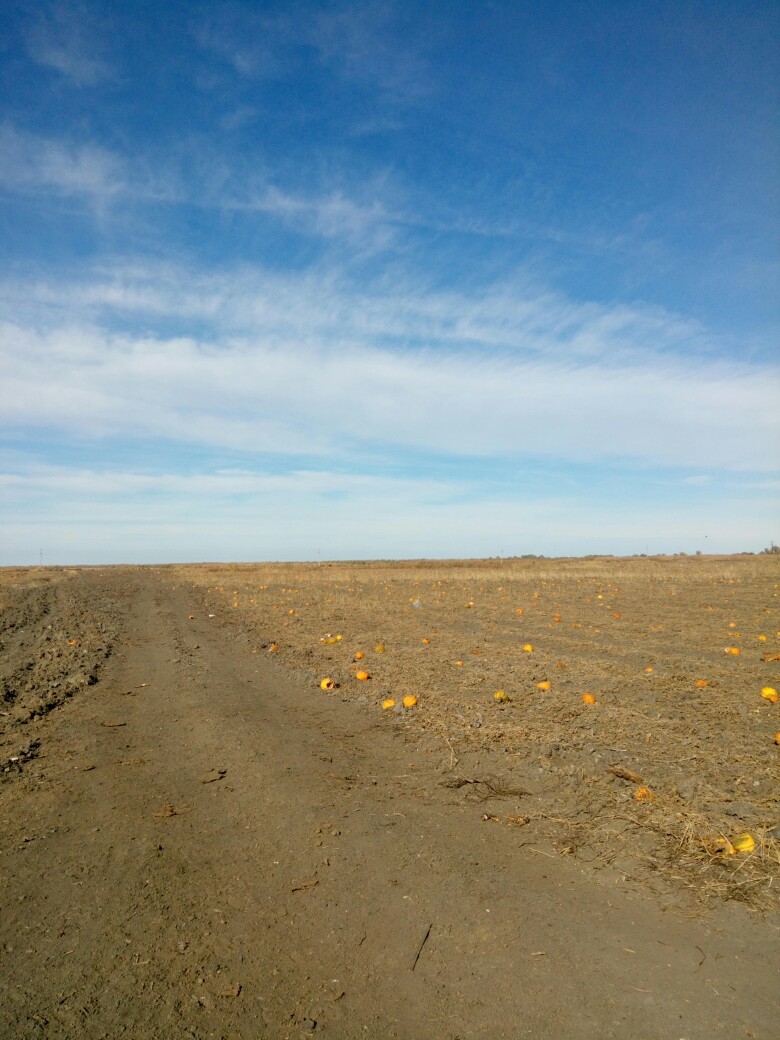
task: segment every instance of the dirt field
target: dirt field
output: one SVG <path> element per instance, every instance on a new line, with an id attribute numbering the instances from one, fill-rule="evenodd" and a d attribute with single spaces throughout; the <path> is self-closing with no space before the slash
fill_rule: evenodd
<path id="1" fill-rule="evenodd" d="M 535 560 L 403 564 L 202 566 L 0 572 L 0 802 L 1 850 L 0 1035 L 11 1037 L 199 1037 L 608 1038 L 776 1037 L 779 887 L 778 705 L 760 692 L 780 685 L 779 559 L 747 556 L 730 558 Z"/>

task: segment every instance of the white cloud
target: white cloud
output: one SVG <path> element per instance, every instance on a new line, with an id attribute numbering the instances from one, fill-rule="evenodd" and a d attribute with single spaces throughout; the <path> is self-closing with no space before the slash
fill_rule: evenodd
<path id="1" fill-rule="evenodd" d="M 0 126 L 0 187 L 19 194 L 44 197 L 81 199 L 94 205 L 102 221 L 106 216 L 106 204 L 121 201 L 181 203 L 187 200 L 188 193 L 183 186 L 183 178 L 170 163 L 155 164 L 137 153 L 130 159 L 90 141 L 78 142 L 65 138 L 35 134 L 6 123 Z"/>
<path id="2" fill-rule="evenodd" d="M 497 457 L 566 459 L 581 462 L 622 458 L 646 465 L 765 471 L 777 469 L 779 377 L 771 370 L 647 351 L 641 314 L 611 316 L 591 307 L 550 309 L 551 299 L 511 303 L 492 317 L 471 300 L 422 296 L 406 302 L 375 296 L 351 301 L 336 288 L 320 282 L 313 300 L 303 284 L 272 283 L 258 299 L 239 289 L 235 297 L 197 293 L 198 285 L 167 295 L 164 287 L 145 285 L 140 304 L 164 313 L 167 304 L 219 316 L 234 308 L 252 318 L 253 332 L 204 338 L 119 334 L 79 321 L 47 331 L 8 322 L 0 328 L 0 402 L 6 423 L 29 431 L 47 429 L 80 436 L 156 437 L 258 453 L 338 455 L 364 451 Z M 132 308 L 140 303 L 131 286 L 106 299 Z M 399 350 L 398 337 L 414 333 L 415 344 Z M 650 315 L 649 330 L 661 327 L 657 315 Z M 449 302 L 454 315 L 448 322 L 444 315 Z"/>
<path id="3" fill-rule="evenodd" d="M 177 154 L 160 157 L 137 155 L 126 157 L 91 142 L 81 142 L 38 135 L 9 125 L 0 125 L 0 187 L 21 194 L 59 198 L 79 198 L 101 205 L 111 201 L 183 204 L 223 213 L 238 212 L 263 214 L 313 239 L 340 240 L 362 250 L 386 249 L 395 238 L 395 228 L 402 219 L 389 210 L 386 202 L 387 188 L 381 176 L 360 185 L 350 184 L 350 190 L 325 184 L 314 190 L 282 190 L 261 173 L 246 176 L 241 163 L 232 168 L 223 156 L 215 156 L 190 144 Z"/>
<path id="4" fill-rule="evenodd" d="M 78 145 L 19 131 L 7 125 L 0 127 L 0 185 L 17 191 L 35 193 L 50 193 L 63 196 L 88 196 L 94 198 L 106 198 L 114 196 L 126 187 L 121 163 L 116 156 L 103 148 L 92 144 Z"/>
<path id="5" fill-rule="evenodd" d="M 197 560 L 434 557 L 535 553 L 564 555 L 594 552 L 733 551 L 761 548 L 771 540 L 776 512 L 768 501 L 720 500 L 715 511 L 696 503 L 635 502 L 606 499 L 584 500 L 562 492 L 529 499 L 466 494 L 461 483 L 347 476 L 332 472 L 295 472 L 280 476 L 242 471 L 148 476 L 130 471 L 97 471 L 31 464 L 22 467 L 17 461 L 14 474 L 3 479 L 4 520 L 0 527 L 0 564 L 37 562 L 41 548 L 47 563 Z"/>
<path id="6" fill-rule="evenodd" d="M 92 86 L 105 80 L 111 75 L 110 65 L 100 56 L 99 32 L 94 13 L 79 3 L 38 4 L 34 20 L 27 26 L 24 35 L 29 56 L 37 64 L 60 73 L 77 86 Z"/>
<path id="7" fill-rule="evenodd" d="M 576 364 L 606 358 L 610 365 L 654 362 L 665 357 L 713 354 L 706 330 L 693 320 L 653 307 L 575 303 L 522 277 L 468 291 L 427 289 L 424 282 L 390 271 L 380 279 L 358 286 L 335 263 L 290 274 L 247 268 L 216 274 L 200 274 L 155 263 L 115 265 L 78 282 L 39 283 L 5 281 L 0 288 L 6 316 L 42 328 L 69 323 L 103 324 L 117 317 L 148 327 L 161 319 L 173 320 L 181 327 L 206 325 L 213 340 L 262 338 L 266 344 L 318 344 L 325 348 L 385 346 L 402 350 L 427 348 L 496 358 L 502 356 L 557 357 Z M 295 213 L 315 204 L 284 202 Z"/>
<path id="8" fill-rule="evenodd" d="M 269 496 L 291 499 L 342 496 L 372 501 L 390 498 L 401 504 L 410 500 L 431 502 L 462 494 L 465 487 L 462 483 L 419 479 L 415 480 L 321 470 L 294 470 L 277 474 L 237 469 L 226 469 L 188 474 L 178 472 L 146 473 L 142 471 L 109 469 L 103 470 L 59 466 L 19 458 L 6 462 L 6 472 L 0 471 L 0 491 L 11 500 L 17 496 L 54 496 L 95 502 L 153 495 L 175 500 L 182 498 L 219 501 L 228 496 L 237 496 L 245 499 Z"/>
<path id="9" fill-rule="evenodd" d="M 0 283 L 0 306 L 9 319 L 0 326 L 0 418 L 17 447 L 48 436 L 53 445 L 77 443 L 120 440 L 125 458 L 139 445 L 134 467 L 58 468 L 12 452 L 0 460 L 6 563 L 34 562 L 43 545 L 48 562 L 204 559 L 416 556 L 760 549 L 776 536 L 776 501 L 780 383 L 775 368 L 732 363 L 716 355 L 700 325 L 657 309 L 581 305 L 520 280 L 465 293 L 435 291 L 387 279 L 358 290 L 337 269 L 289 275 L 252 270 L 203 276 L 172 267 L 125 264 L 77 282 Z M 144 472 L 150 442 L 175 457 L 178 444 L 246 453 L 246 467 L 189 474 Z M 518 476 L 497 486 L 474 476 L 481 460 L 499 459 Z M 598 474 L 615 459 L 622 462 L 622 489 L 605 490 Z M 381 461 L 391 459 L 395 473 L 428 465 L 428 480 L 383 477 Z M 282 475 L 254 471 L 266 452 L 287 470 Z M 436 455 L 460 465 L 458 478 L 442 478 Z M 147 330 L 192 329 L 177 337 Z M 538 474 L 532 489 L 524 478 L 527 468 Z M 665 481 L 655 472 L 661 466 L 674 470 Z"/>
<path id="10" fill-rule="evenodd" d="M 220 203 L 222 208 L 266 213 L 309 234 L 313 233 L 329 238 L 344 238 L 382 248 L 388 245 L 392 237 L 391 225 L 394 219 L 387 212 L 380 198 L 374 198 L 364 203 L 348 196 L 342 191 L 335 190 L 313 195 L 297 194 L 281 190 L 274 185 L 266 185 L 261 190 L 244 197 L 224 197 Z"/>

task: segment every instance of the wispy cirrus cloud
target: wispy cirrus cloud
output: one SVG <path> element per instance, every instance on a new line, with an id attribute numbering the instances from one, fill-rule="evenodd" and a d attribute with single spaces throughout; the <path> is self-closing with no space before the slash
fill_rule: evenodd
<path id="1" fill-rule="evenodd" d="M 84 323 L 102 327 L 151 323 L 174 318 L 182 331 L 194 329 L 217 344 L 231 338 L 260 337 L 267 344 L 302 344 L 361 349 L 374 346 L 404 350 L 435 350 L 489 357 L 557 358 L 573 365 L 603 358 L 609 365 L 641 363 L 651 365 L 662 356 L 710 359 L 725 351 L 699 321 L 658 307 L 574 301 L 521 272 L 512 277 L 471 287 L 442 289 L 426 285 L 423 278 L 392 270 L 356 284 L 348 264 L 329 261 L 302 272 L 278 272 L 246 265 L 226 271 L 197 271 L 170 264 L 122 261 L 89 271 L 74 280 L 0 281 L 0 295 L 7 318 L 42 330 L 65 323 Z"/>
<path id="2" fill-rule="evenodd" d="M 205 496 L 255 498 L 259 496 L 323 496 L 331 501 L 335 495 L 375 499 L 392 495 L 398 502 L 410 499 L 430 502 L 447 500 L 464 492 L 464 482 L 425 479 L 400 478 L 327 470 L 292 469 L 282 474 L 242 469 L 220 469 L 190 473 L 173 472 L 151 473 L 138 470 L 101 469 L 46 464 L 30 458 L 3 459 L 0 452 L 0 491 L 11 499 L 17 494 L 87 497 L 94 501 L 127 496 L 151 495 L 172 498 Z"/>
<path id="3" fill-rule="evenodd" d="M 38 4 L 32 17 L 24 27 L 23 34 L 29 57 L 38 65 L 59 73 L 77 87 L 91 87 L 112 77 L 112 70 L 108 61 L 100 53 L 99 31 L 94 9 L 84 4 L 59 2 Z"/>
<path id="4" fill-rule="evenodd" d="M 105 222 L 107 207 L 112 205 L 146 203 L 166 203 L 173 205 L 188 202 L 188 197 L 183 178 L 171 163 L 158 165 L 138 154 L 131 158 L 89 139 L 75 140 L 71 137 L 48 136 L 19 129 L 11 124 L 0 125 L 0 188 L 9 193 L 49 200 L 72 199 L 80 200 L 95 208 L 86 212 L 90 218 L 99 213 L 101 222 Z"/>
<path id="5" fill-rule="evenodd" d="M 775 368 L 734 363 L 707 352 L 704 331 L 684 319 L 652 309 L 579 305 L 554 294 L 513 295 L 505 285 L 474 295 L 417 291 L 406 296 L 379 283 L 362 295 L 324 271 L 304 278 L 247 272 L 243 275 L 193 278 L 176 269 L 160 270 L 73 286 L 2 287 L 2 296 L 25 301 L 15 320 L 0 327 L 1 402 L 6 421 L 20 428 L 60 430 L 75 436 L 154 437 L 247 452 L 338 457 L 357 452 L 521 459 L 632 460 L 638 464 L 767 472 L 776 469 L 779 426 L 775 404 L 780 388 Z M 173 316 L 178 326 L 202 324 L 199 332 L 172 337 L 138 331 Z M 48 295 L 51 321 L 42 320 Z"/>
<path id="6" fill-rule="evenodd" d="M 202 49 L 216 55 L 241 76 L 253 79 L 281 79 L 290 77 L 315 54 L 320 66 L 337 79 L 345 79 L 369 91 L 380 94 L 384 103 L 406 104 L 419 101 L 432 91 L 432 75 L 419 45 L 414 43 L 414 34 L 406 31 L 402 10 L 393 3 L 365 3 L 354 5 L 340 3 L 328 6 L 313 3 L 310 8 L 293 12 L 285 8 L 259 11 L 245 5 L 234 5 L 194 19 L 191 28 L 192 35 Z"/>
<path id="7" fill-rule="evenodd" d="M 415 33 L 400 31 L 401 11 L 396 4 L 370 2 L 358 5 L 342 4 L 317 12 L 307 36 L 308 42 L 318 50 L 322 61 L 340 74 L 363 85 L 379 89 L 386 99 L 405 102 L 419 101 L 433 90 L 432 74 L 419 46 L 412 43 Z"/>
<path id="8" fill-rule="evenodd" d="M 347 195 L 342 189 L 328 190 L 318 194 L 295 193 L 283 190 L 273 184 L 266 184 L 259 191 L 251 192 L 244 196 L 228 194 L 219 204 L 225 209 L 267 214 L 305 233 L 332 239 L 341 238 L 377 248 L 388 246 L 394 236 L 393 224 L 397 222 L 387 210 L 380 196 L 371 199 L 371 192 L 362 191 L 361 195 L 368 196 L 366 201 Z"/>
<path id="9" fill-rule="evenodd" d="M 9 125 L 0 126 L 0 185 L 9 190 L 27 194 L 47 194 L 57 196 L 79 196 L 94 199 L 110 199 L 128 189 L 122 162 L 115 154 L 101 146 L 90 143 L 80 144 L 18 130 Z"/>
<path id="10" fill-rule="evenodd" d="M 390 246 L 401 219 L 388 206 L 389 191 L 379 178 L 363 184 L 351 184 L 351 190 L 325 183 L 308 188 L 280 188 L 271 175 L 246 177 L 243 163 L 233 169 L 218 158 L 206 157 L 193 145 L 194 156 L 186 148 L 179 154 L 158 159 L 143 155 L 125 156 L 88 140 L 81 142 L 36 134 L 8 125 L 0 125 L 0 187 L 15 194 L 56 199 L 77 198 L 101 207 L 101 221 L 105 221 L 104 204 L 188 206 L 216 214 L 237 213 L 261 215 L 312 239 L 341 241 L 363 250 L 376 251 Z"/>
<path id="11" fill-rule="evenodd" d="M 292 49 L 295 36 L 282 16 L 261 12 L 237 5 L 228 5 L 221 9 L 213 9 L 195 16 L 190 21 L 189 31 L 194 41 L 204 52 L 215 56 L 241 76 L 260 79 L 273 79 L 293 75 L 298 63 Z"/>

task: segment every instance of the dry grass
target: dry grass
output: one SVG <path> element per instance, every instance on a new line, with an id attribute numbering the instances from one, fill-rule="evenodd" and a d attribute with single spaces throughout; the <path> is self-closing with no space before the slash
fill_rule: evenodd
<path id="1" fill-rule="evenodd" d="M 15 594 L 22 591 L 60 582 L 78 573 L 72 569 L 56 567 L 8 567 L 0 569 L 0 611 L 6 608 Z"/>
<path id="2" fill-rule="evenodd" d="M 778 556 L 540 559 L 174 566 L 163 570 L 174 582 L 190 581 L 203 597 L 203 608 L 239 631 L 257 653 L 279 644 L 273 659 L 311 685 L 312 697 L 339 696 L 388 723 L 402 725 L 408 738 L 442 754 L 442 765 L 461 786 L 452 797 L 503 797 L 489 818 L 521 826 L 523 843 L 547 840 L 555 850 L 654 884 L 681 886 L 703 900 L 732 898 L 757 908 L 776 904 L 780 871 L 779 746 L 780 708 L 759 696 L 764 685 L 780 686 L 779 557 Z M 75 570 L 33 567 L 0 569 L 0 607 L 25 590 L 67 580 Z M 748 831 L 757 843 L 751 854 L 720 855 L 714 838 L 732 839 Z M 614 775 L 622 770 L 641 778 L 656 797 L 649 803 L 635 801 L 637 784 Z M 400 702 L 405 694 L 416 694 L 419 704 L 408 711 L 380 711 L 385 696 Z M 356 650 L 372 680 L 356 682 Z M 326 675 L 336 679 L 337 690 L 324 695 L 318 683 Z M 507 704 L 493 701 L 498 688 L 509 694 Z M 585 691 L 595 695 L 596 705 L 582 704 Z M 723 653 L 726 645 L 740 648 L 739 656 Z M 551 683 L 549 692 L 537 688 L 542 679 Z M 322 642 L 330 634 L 343 636 L 338 642 Z"/>
<path id="3" fill-rule="evenodd" d="M 382 698 L 417 694 L 419 706 L 393 717 L 406 727 L 407 737 L 441 749 L 450 765 L 489 755 L 506 788 L 528 789 L 534 795 L 518 800 L 518 810 L 529 817 L 528 831 L 549 836 L 559 848 L 603 866 L 630 859 L 647 880 L 655 876 L 696 890 L 700 895 L 736 898 L 758 907 L 777 898 L 778 752 L 773 735 L 780 727 L 777 708 L 758 696 L 761 686 L 777 683 L 777 666 L 761 658 L 778 647 L 780 560 L 767 556 L 712 557 L 541 559 L 221 565 L 173 568 L 173 575 L 202 589 L 208 609 L 243 630 L 258 653 L 276 642 L 280 665 L 297 670 L 319 697 L 319 678 L 331 675 L 340 684 L 335 694 L 378 712 Z M 751 831 L 758 845 L 752 855 L 714 858 L 706 851 L 706 836 Z M 612 765 L 637 773 L 656 796 L 648 805 L 634 801 L 635 786 L 608 773 Z M 358 649 L 367 655 L 360 663 L 372 676 L 370 683 L 354 681 Z M 497 688 L 509 693 L 509 704 L 494 703 Z M 594 707 L 581 703 L 585 691 L 597 696 Z M 344 637 L 335 645 L 320 642 L 331 633 Z M 740 656 L 723 653 L 726 645 L 739 645 Z M 552 683 L 549 693 L 536 688 L 541 679 Z"/>

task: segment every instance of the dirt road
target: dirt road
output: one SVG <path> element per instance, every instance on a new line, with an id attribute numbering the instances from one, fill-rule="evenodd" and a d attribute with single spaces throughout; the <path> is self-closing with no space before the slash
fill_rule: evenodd
<path id="1" fill-rule="evenodd" d="M 512 793 L 481 802 L 474 784 L 446 785 L 486 775 L 492 762 L 454 763 L 447 749 L 413 738 L 390 713 L 379 716 L 313 693 L 200 610 L 192 589 L 153 569 L 84 571 L 46 592 L 48 606 L 4 642 L 4 650 L 48 630 L 80 629 L 75 643 L 89 644 L 90 632 L 111 633 L 112 653 L 74 695 L 6 731 L 3 749 L 39 742 L 27 761 L 13 763 L 0 784 L 0 1033 L 3 1037 L 264 1038 L 517 1038 L 675 1040 L 747 1037 L 770 1040 L 778 1035 L 778 922 L 730 903 L 695 917 L 668 899 L 661 904 L 620 872 L 594 872 L 484 815 L 522 813 L 523 794 Z"/>

